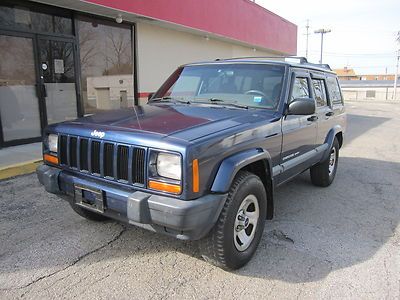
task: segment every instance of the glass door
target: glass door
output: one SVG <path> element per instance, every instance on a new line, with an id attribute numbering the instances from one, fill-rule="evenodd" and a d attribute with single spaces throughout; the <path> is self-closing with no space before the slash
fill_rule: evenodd
<path id="1" fill-rule="evenodd" d="M 38 44 L 39 62 L 40 82 L 42 95 L 45 99 L 47 122 L 49 124 L 70 120 L 77 118 L 77 98 L 76 87 L 75 64 L 74 42 L 72 40 L 46 37 L 38 36 Z"/>
<path id="2" fill-rule="evenodd" d="M 0 33 L 0 121 L 1 125 L 0 130 L 0 146 L 16 144 L 35 140 L 39 141 L 41 134 L 41 120 L 39 102 L 36 87 L 35 48 L 34 36 L 25 35 L 17 36 L 11 36 Z"/>

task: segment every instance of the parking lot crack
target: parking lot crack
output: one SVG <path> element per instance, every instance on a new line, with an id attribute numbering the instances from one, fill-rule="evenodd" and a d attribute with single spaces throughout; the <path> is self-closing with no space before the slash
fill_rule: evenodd
<path id="1" fill-rule="evenodd" d="M 116 241 L 126 232 L 127 228 L 124 226 L 122 226 L 122 230 L 117 233 L 113 238 L 104 244 L 78 257 L 73 261 L 63 268 L 48 274 L 39 277 L 25 285 L 20 287 L 8 289 L 9 290 L 18 290 L 27 288 L 43 280 L 51 277 L 72 267 L 87 257 L 101 250 L 110 245 Z M 28 291 L 27 291 L 20 296 L 24 297 Z"/>

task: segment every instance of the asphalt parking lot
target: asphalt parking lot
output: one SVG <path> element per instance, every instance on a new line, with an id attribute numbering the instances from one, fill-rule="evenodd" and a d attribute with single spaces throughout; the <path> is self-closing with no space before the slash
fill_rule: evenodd
<path id="1" fill-rule="evenodd" d="M 212 266 L 201 259 L 196 242 L 184 242 L 116 222 L 96 223 L 85 220 L 74 213 L 66 202 L 46 193 L 33 174 L 0 181 L 0 299 L 24 298 L 31 299 L 58 298 L 103 299 L 198 298 L 239 299 L 274 298 L 299 298 L 310 299 L 333 298 L 392 299 L 400 297 L 400 144 L 400 104 L 359 104 L 351 103 L 347 105 L 349 117 L 349 126 L 345 144 L 340 153 L 339 167 L 334 184 L 328 188 L 318 188 L 311 185 L 308 171 L 276 191 L 276 218 L 266 223 L 263 237 L 256 255 L 248 265 L 236 272 L 227 272 Z"/>

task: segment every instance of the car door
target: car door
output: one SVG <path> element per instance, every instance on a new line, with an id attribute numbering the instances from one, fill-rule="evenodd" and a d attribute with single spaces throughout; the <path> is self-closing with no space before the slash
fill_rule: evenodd
<path id="1" fill-rule="evenodd" d="M 313 115 L 286 115 L 282 120 L 282 131 L 283 137 L 282 141 L 281 168 L 282 172 L 278 177 L 278 183 L 282 183 L 287 180 L 300 173 L 311 166 L 316 145 L 317 127 L 317 117 L 314 113 Z M 303 72 L 293 72 L 291 80 L 291 90 L 289 94 L 288 104 L 296 98 L 312 98 L 311 81 L 309 73 Z"/>
<path id="2" fill-rule="evenodd" d="M 316 103 L 316 113 L 318 117 L 317 128 L 317 138 L 316 145 L 319 146 L 324 143 L 326 138 L 329 131 L 333 126 L 334 118 L 334 112 L 331 104 L 328 98 L 327 88 L 325 76 L 321 74 L 312 74 L 312 88 L 314 96 Z"/>

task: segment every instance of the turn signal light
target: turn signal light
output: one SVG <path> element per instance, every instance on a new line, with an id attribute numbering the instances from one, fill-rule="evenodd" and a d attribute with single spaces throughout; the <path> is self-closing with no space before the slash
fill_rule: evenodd
<path id="1" fill-rule="evenodd" d="M 58 158 L 59 157 L 48 154 L 44 154 L 43 157 L 44 161 L 47 162 L 51 163 L 52 164 L 58 164 L 59 162 Z"/>
<path id="2" fill-rule="evenodd" d="M 148 183 L 149 187 L 152 189 L 160 191 L 167 192 L 175 194 L 180 194 L 181 192 L 181 186 L 179 185 L 172 184 L 161 182 L 150 180 Z"/>
<path id="3" fill-rule="evenodd" d="M 193 185 L 192 183 L 193 192 L 199 192 L 199 170 L 198 159 L 194 159 L 192 164 L 193 174 L 192 172 L 193 180 Z"/>

